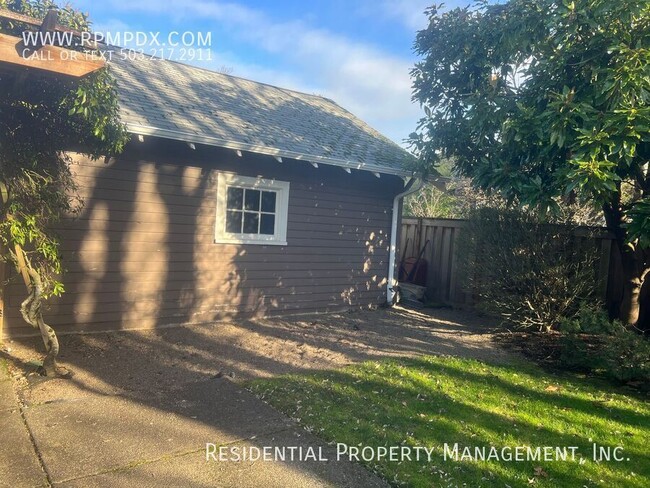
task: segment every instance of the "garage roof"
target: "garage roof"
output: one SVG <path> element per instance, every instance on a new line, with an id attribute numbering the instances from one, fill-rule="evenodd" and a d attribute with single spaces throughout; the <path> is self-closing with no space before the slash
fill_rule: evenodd
<path id="1" fill-rule="evenodd" d="M 294 91 L 225 74 L 166 60 L 144 57 L 132 61 L 113 55 L 110 63 L 113 75 L 117 78 L 122 119 L 131 133 L 175 139 L 193 143 L 200 143 L 265 154 L 376 172 L 408 176 L 412 174 L 411 166 L 413 156 L 330 99 L 321 96 Z"/>

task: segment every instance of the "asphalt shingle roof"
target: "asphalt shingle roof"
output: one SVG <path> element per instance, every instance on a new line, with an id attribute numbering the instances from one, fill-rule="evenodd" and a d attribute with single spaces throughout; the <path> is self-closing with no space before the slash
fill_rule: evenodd
<path id="1" fill-rule="evenodd" d="M 198 142 L 268 154 L 397 174 L 411 174 L 407 166 L 412 157 L 405 150 L 329 99 L 319 96 L 289 90 L 171 61 L 156 59 L 125 60 L 115 55 L 111 62 L 112 72 L 118 82 L 121 116 L 131 132 L 175 138 L 189 142 Z"/>

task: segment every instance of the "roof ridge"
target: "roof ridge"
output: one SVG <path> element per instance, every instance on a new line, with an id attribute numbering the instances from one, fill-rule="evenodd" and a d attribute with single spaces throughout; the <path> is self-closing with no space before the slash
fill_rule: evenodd
<path id="1" fill-rule="evenodd" d="M 200 70 L 215 75 L 238 79 L 260 85 L 271 87 L 285 92 L 291 94 L 297 94 L 304 95 L 320 99 L 326 100 L 342 108 L 337 102 L 330 98 L 325 96 L 307 92 L 274 85 L 270 83 L 255 80 L 241 76 L 234 75 L 212 70 L 206 67 L 193 65 L 186 62 L 165 58 L 155 55 L 144 55 L 147 60 L 152 60 L 154 59 L 175 64 L 189 68 Z M 105 46 L 139 54 L 144 54 L 140 52 L 129 48 L 104 44 Z"/>

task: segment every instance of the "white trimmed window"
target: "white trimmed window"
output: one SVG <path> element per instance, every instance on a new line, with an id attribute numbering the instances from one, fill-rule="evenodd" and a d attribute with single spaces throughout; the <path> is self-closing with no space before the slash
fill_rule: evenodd
<path id="1" fill-rule="evenodd" d="M 230 243 L 286 245 L 289 183 L 275 180 L 235 175 L 230 173 L 218 173 L 215 243 Z"/>

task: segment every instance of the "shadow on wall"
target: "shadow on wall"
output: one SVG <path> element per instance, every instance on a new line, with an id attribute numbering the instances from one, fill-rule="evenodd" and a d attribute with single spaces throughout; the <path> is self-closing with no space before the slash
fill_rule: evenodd
<path id="1" fill-rule="evenodd" d="M 66 293 L 52 304 L 46 319 L 59 331 L 153 328 L 176 323 L 208 323 L 235 315 L 254 316 L 337 310 L 377 305 L 385 301 L 392 196 L 400 190 L 401 179 L 388 177 L 378 179 L 366 172 L 346 173 L 339 168 L 323 167 L 316 169 L 305 163 L 286 161 L 280 164 L 270 157 L 247 155 L 239 159 L 233 151 L 198 147 L 194 152 L 181 143 L 148 140 L 144 143 L 133 143 L 122 157 L 105 162 L 77 157 L 74 168 L 85 204 L 82 215 L 61 228 L 62 250 L 68 272 L 64 277 Z M 214 244 L 217 170 L 290 181 L 288 228 L 288 246 Z M 17 308 L 25 292 L 16 282 L 11 288 L 10 332 L 31 333 L 29 326 L 21 327 Z"/>
<path id="2" fill-rule="evenodd" d="M 307 163 L 244 153 L 241 159 L 233 151 L 198 145 L 193 151 L 184 143 L 146 137 L 144 144 L 134 140 L 123 155 L 107 164 L 82 160 L 75 166 L 86 206 L 80 219 L 63 229 L 62 248 L 66 261 L 66 294 L 53 304 L 46 318 L 61 331 L 85 328 L 155 327 L 169 323 L 209 322 L 238 313 L 253 315 L 331 310 L 385 302 L 385 286 L 392 199 L 404 186 L 400 178 L 383 175 L 379 180 L 366 171 L 354 171 L 349 175 L 339 168 L 322 165 L 317 170 Z M 371 157 L 376 137 L 355 138 L 361 124 L 334 103 L 308 96 L 296 96 L 259 84 L 252 90 L 247 81 L 226 76 L 211 94 L 221 111 L 207 116 L 202 109 L 211 104 L 197 94 L 209 89 L 201 71 L 186 73 L 182 65 L 154 63 L 157 77 L 139 77 L 130 72 L 139 66 L 123 67 L 128 73 L 121 90 L 140 100 L 167 123 L 172 115 L 182 130 L 197 130 L 222 136 L 244 133 L 245 142 L 277 147 L 276 137 L 304 147 L 306 152 L 323 153 L 336 146 L 338 158 L 361 154 Z M 216 168 L 250 176 L 262 175 L 291 182 L 287 247 L 214 245 Z M 30 327 L 23 325 L 17 310 L 26 292 L 15 284 L 9 288 L 8 335 L 32 333 Z M 188 82 L 188 94 L 178 95 L 175 70 L 182 71 Z M 288 132 L 280 122 L 293 119 L 296 132 Z M 318 137 L 301 136 L 303 129 Z"/>

